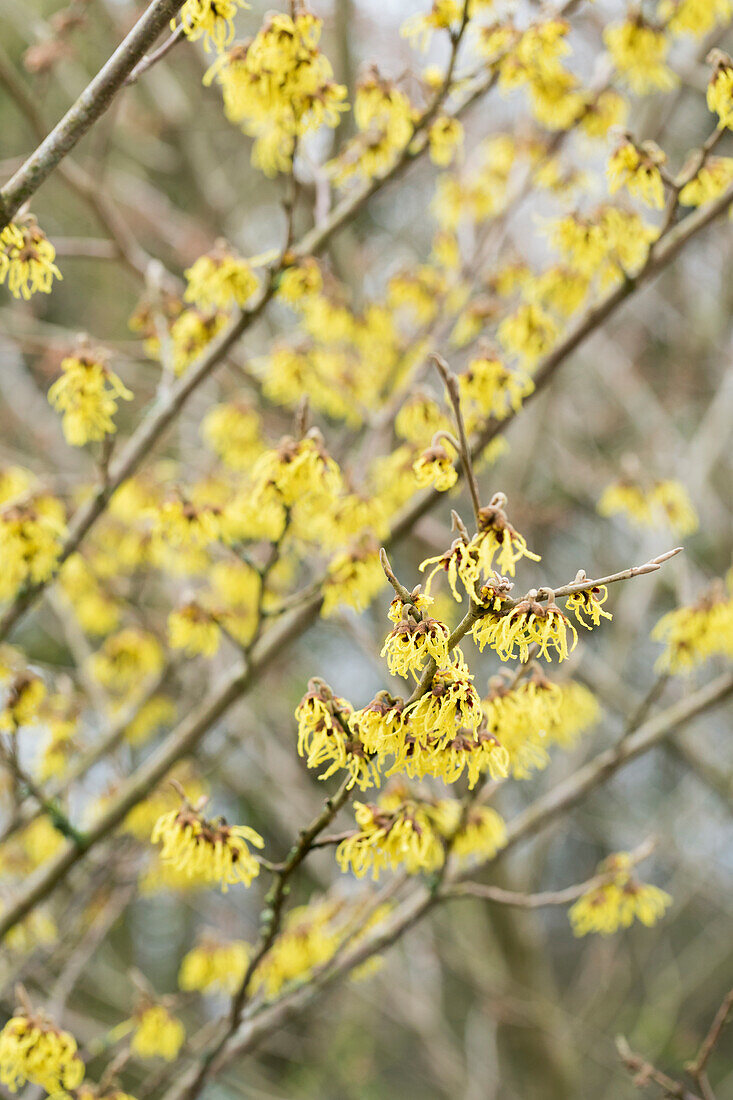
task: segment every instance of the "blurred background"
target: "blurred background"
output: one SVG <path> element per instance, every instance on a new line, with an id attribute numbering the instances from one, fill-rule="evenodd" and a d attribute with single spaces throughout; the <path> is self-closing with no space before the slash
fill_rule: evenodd
<path id="1" fill-rule="evenodd" d="M 572 813 L 503 860 L 491 880 L 516 890 L 549 890 L 588 878 L 603 857 L 655 835 L 659 844 L 644 873 L 672 895 L 675 903 L 658 927 L 576 939 L 563 909 L 524 913 L 472 901 L 447 905 L 391 949 L 379 971 L 337 989 L 220 1076 L 207 1095 L 225 1100 L 318 1100 L 630 1098 L 639 1094 L 614 1051 L 616 1034 L 671 1073 L 692 1057 L 733 976 L 733 766 L 730 703 L 706 713 L 586 798 Z M 668 527 L 638 529 L 622 516 L 600 517 L 596 507 L 605 488 L 624 474 L 681 481 L 701 521 L 680 555 L 658 573 L 612 588 L 613 623 L 582 638 L 569 672 L 592 687 L 604 711 L 599 726 L 529 779 L 505 784 L 494 802 L 507 819 L 619 736 L 654 683 L 659 647 L 648 635 L 662 613 L 696 599 L 731 567 L 733 353 L 730 222 L 724 218 L 693 241 L 668 270 L 639 292 L 564 364 L 553 381 L 506 429 L 508 449 L 478 473 L 483 500 L 502 489 L 512 522 L 543 561 L 521 567 L 517 586 L 570 582 L 581 567 L 595 577 L 644 561 L 681 541 Z M 185 42 L 117 99 L 75 154 L 112 203 L 135 246 L 178 276 L 220 236 L 250 257 L 282 240 L 287 179 L 270 180 L 250 165 L 251 141 L 225 118 L 218 88 L 201 85 L 212 56 Z M 28 468 L 69 498 L 95 475 L 89 453 L 67 446 L 45 392 L 81 330 L 111 350 L 114 367 L 136 396 L 119 414 L 120 432 L 127 433 L 158 390 L 160 372 L 128 322 L 146 289 L 144 278 L 119 261 L 93 209 L 56 174 L 36 195 L 32 209 L 55 247 L 64 278 L 51 293 L 19 304 L 0 287 L 0 463 Z M 256 934 L 260 891 L 129 894 L 145 856 L 129 836 L 120 835 L 57 889 L 50 907 L 60 931 L 56 943 L 3 959 L 3 1010 L 12 1008 L 14 980 L 63 1009 L 62 1022 L 87 1046 L 130 1015 L 138 970 L 159 994 L 176 993 L 179 963 L 203 926 L 249 940 Z M 348 609 L 310 628 L 207 736 L 195 759 L 219 812 L 260 829 L 271 852 L 283 851 L 321 803 L 323 788 L 296 753 L 293 712 L 312 674 L 360 707 L 383 685 L 387 590 L 360 615 Z M 0 179 L 8 178 L 37 142 L 9 84 L 20 80 L 46 129 L 54 123 L 110 53 L 141 9 L 111 0 L 0 0 Z M 322 262 L 352 310 L 383 299 L 390 277 L 428 262 L 436 230 L 433 199 L 439 169 L 423 158 L 368 203 L 328 244 Z M 511 262 L 540 268 L 552 255 L 544 228 L 550 218 L 607 200 L 604 171 L 609 145 L 573 135 L 559 150 L 563 169 L 583 176 L 576 189 L 527 188 L 502 214 L 477 279 L 477 297 L 489 298 L 480 334 L 493 338 L 502 311 L 492 298 L 491 274 Z M 447 50 L 437 35 L 422 57 L 398 31 L 420 3 L 317 0 L 325 52 L 349 91 L 371 62 L 417 97 L 420 67 L 445 62 Z M 181 479 L 203 478 L 213 464 L 198 435 L 203 415 L 216 401 L 256 398 L 252 383 L 276 340 L 293 337 L 298 319 L 276 301 L 189 402 L 153 457 L 173 460 Z M 711 44 L 731 48 L 731 34 L 719 29 L 704 39 L 675 38 L 671 63 L 682 79 L 675 91 L 632 100 L 628 125 L 636 138 L 658 141 L 675 169 L 710 132 L 704 56 Z M 78 685 L 79 651 L 93 645 L 45 604 L 22 622 L 12 639 L 39 669 Z M 466 163 L 488 137 L 552 140 L 528 115 L 523 94 L 492 92 L 464 114 Z M 466 497 L 445 494 L 393 554 L 394 569 L 408 587 L 419 582 L 418 563 L 451 545 L 450 508 L 471 514 Z M 597 1 L 572 12 L 572 71 L 591 83 L 602 62 L 601 28 L 626 14 L 626 4 Z M 325 161 L 352 131 L 348 113 L 338 131 L 317 134 L 297 164 L 301 200 L 295 212 L 296 238 L 310 226 Z M 155 575 L 129 594 L 153 630 L 164 632 L 166 610 L 191 587 L 187 577 Z M 149 749 L 124 743 L 74 790 L 70 812 L 80 814 Z M 225 646 L 212 661 L 189 661 L 170 676 L 169 690 L 183 708 L 233 665 L 234 653 Z M 356 429 L 315 412 L 329 448 L 359 488 L 364 459 L 349 458 Z M 293 901 L 303 903 L 341 878 L 329 851 L 315 854 L 295 883 Z M 720 668 L 713 662 L 663 685 L 655 706 L 666 706 L 712 678 Z M 188 996 L 179 1003 L 180 1015 L 193 1031 L 225 1009 L 225 1000 Z M 733 1098 L 730 1039 L 715 1054 L 709 1073 L 719 1099 Z M 262 420 L 271 441 L 291 430 L 293 410 L 268 402 Z M 128 1066 L 134 1096 L 155 1095 L 158 1067 Z M 267 7 L 257 2 L 236 16 L 238 38 L 254 34 Z M 459 371 L 476 345 L 456 346 L 447 331 L 435 344 Z M 482 690 L 497 664 L 486 654 L 471 661 Z M 86 939 L 78 935 L 101 886 L 105 896 Z M 439 381 L 426 372 L 420 391 L 441 400 Z M 98 729 L 90 719 L 78 733 L 80 745 L 92 744 Z M 43 734 L 26 738 L 29 762 L 42 750 Z M 337 889 L 354 895 L 366 887 L 343 876 Z M 146 258 L 148 290 L 160 273 Z M 371 461 L 381 444 L 375 433 L 365 455 Z"/>

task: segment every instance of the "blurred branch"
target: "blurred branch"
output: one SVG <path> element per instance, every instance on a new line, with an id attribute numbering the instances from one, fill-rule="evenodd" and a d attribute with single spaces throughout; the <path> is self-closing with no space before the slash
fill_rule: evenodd
<path id="1" fill-rule="evenodd" d="M 8 182 L 0 190 L 0 229 L 8 224 L 18 210 L 36 191 L 94 123 L 109 107 L 118 91 L 150 45 L 180 9 L 185 0 L 154 0 L 107 62 L 60 121 Z"/>

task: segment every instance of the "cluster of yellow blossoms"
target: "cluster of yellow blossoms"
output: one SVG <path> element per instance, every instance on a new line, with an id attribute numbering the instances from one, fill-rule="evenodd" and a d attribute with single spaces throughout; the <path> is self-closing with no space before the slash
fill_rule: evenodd
<path id="1" fill-rule="evenodd" d="M 268 175 L 291 170 L 297 139 L 323 125 L 336 128 L 345 105 L 346 88 L 334 82 L 331 65 L 319 48 L 321 21 L 309 11 L 302 10 L 293 17 L 282 13 L 271 14 L 253 39 L 221 53 L 204 78 L 206 84 L 215 80 L 222 86 L 226 116 L 256 138 L 253 150 L 253 163 Z"/>
<path id="2" fill-rule="evenodd" d="M 669 895 L 657 887 L 639 882 L 632 875 L 633 865 L 629 854 L 621 852 L 608 857 L 598 868 L 599 874 L 608 876 L 609 880 L 593 887 L 573 904 L 568 913 L 575 936 L 582 936 L 591 932 L 608 935 L 631 925 L 635 919 L 647 926 L 652 926 L 660 919 L 672 901 Z"/>
<path id="3" fill-rule="evenodd" d="M 673 674 L 688 672 L 710 658 L 717 656 L 733 658 L 733 596 L 726 591 L 722 583 L 717 583 L 694 605 L 676 609 L 663 616 L 652 631 L 652 638 L 664 644 L 665 649 L 658 661 L 658 669 Z"/>
<path id="4" fill-rule="evenodd" d="M 185 1040 L 185 1030 L 182 1022 L 162 1004 L 142 1003 L 131 1022 L 133 1033 L 131 1041 L 131 1050 L 141 1058 L 161 1057 L 165 1060 L 171 1062 L 175 1060 Z"/>
<path id="5" fill-rule="evenodd" d="M 355 820 L 359 830 L 341 842 L 337 850 L 336 858 L 343 871 L 351 870 L 358 879 L 369 871 L 376 881 L 383 869 L 403 868 L 411 874 L 438 870 L 443 864 L 449 841 L 454 852 L 461 857 L 492 858 L 505 842 L 505 825 L 499 814 L 490 807 L 472 806 L 464 816 L 460 803 L 453 800 L 424 801 L 414 797 L 401 781 L 387 789 L 376 804 L 355 803 Z"/>
<path id="6" fill-rule="evenodd" d="M 55 263 L 56 251 L 32 216 L 28 215 L 25 219 L 10 223 L 0 230 L 0 285 L 7 281 L 11 293 L 17 298 L 22 297 L 27 300 L 36 292 L 51 293 L 53 278 L 62 279 L 61 274 Z"/>
<path id="7" fill-rule="evenodd" d="M 698 530 L 699 522 L 695 508 L 684 485 L 680 482 L 672 479 L 661 479 L 647 485 L 638 484 L 628 478 L 610 485 L 605 489 L 598 503 L 598 510 L 601 515 L 608 516 L 620 513 L 625 515 L 636 527 L 652 527 L 664 522 L 676 536 L 684 536 Z"/>
<path id="8" fill-rule="evenodd" d="M 87 442 L 103 440 L 107 434 L 114 433 L 116 429 L 113 419 L 119 399 L 132 400 L 133 394 L 124 385 L 116 374 L 105 365 L 103 353 L 94 351 L 66 357 L 61 362 L 62 375 L 48 390 L 48 401 L 63 414 L 62 426 L 67 442 L 73 446 L 84 446 Z"/>
<path id="9" fill-rule="evenodd" d="M 27 1082 L 41 1087 L 52 1096 L 65 1096 L 81 1084 L 85 1071 L 84 1063 L 78 1053 L 76 1041 L 71 1034 L 56 1027 L 44 1019 L 23 1011 L 16 1011 L 0 1032 L 0 1081 L 14 1093 Z"/>
<path id="10" fill-rule="evenodd" d="M 225 893 L 230 885 L 243 882 L 247 887 L 260 872 L 260 864 L 250 851 L 249 845 L 259 848 L 264 847 L 264 840 L 255 830 L 247 826 L 230 826 L 222 819 L 208 820 L 186 802 L 181 808 L 161 815 L 156 822 L 151 834 L 151 843 L 162 843 L 161 858 L 193 882 L 204 885 L 220 885 Z"/>

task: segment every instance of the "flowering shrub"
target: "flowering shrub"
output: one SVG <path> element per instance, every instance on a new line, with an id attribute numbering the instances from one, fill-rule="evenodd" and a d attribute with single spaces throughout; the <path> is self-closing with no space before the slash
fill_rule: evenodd
<path id="1" fill-rule="evenodd" d="M 721 374 L 733 180 L 733 62 L 724 50 L 733 15 L 731 0 L 601 4 L 439 0 L 410 12 L 347 0 L 264 11 L 241 0 L 154 0 L 137 23 L 125 5 L 103 15 L 125 41 L 47 136 L 39 76 L 63 99 L 108 33 L 77 0 L 66 10 L 28 14 L 29 50 L 0 46 L 0 82 L 20 126 L 0 170 L 0 312 L 7 321 L 0 472 L 0 908 L 4 997 L 0 1036 L 0 1082 L 74 1100 L 184 1100 L 236 1090 L 225 1071 L 241 1058 L 258 1058 L 251 1092 L 311 1096 L 474 1095 L 485 1068 L 467 1066 L 477 1047 L 498 1049 L 489 1075 L 516 1096 L 601 1096 L 608 1072 L 580 1054 L 615 1022 L 587 991 L 613 985 L 610 1007 L 632 997 L 619 974 L 643 965 L 650 997 L 680 978 L 709 916 L 694 893 L 718 834 L 676 773 L 640 771 L 602 796 L 605 783 L 659 745 L 730 807 L 729 767 L 719 770 L 714 707 L 733 692 L 733 571 L 723 534 L 728 516 L 730 389 Z M 638 1086 L 710 1100 L 726 1001 L 680 1081 L 618 1047 Z M 381 1018 L 428 1041 L 410 1085 L 380 1063 L 397 1063 Z M 345 977 L 352 980 L 323 1055 L 309 1013 Z M 272 1070 L 285 1022 L 296 1017 L 305 1070 Z M 502 1010 L 496 1045 L 476 1041 L 489 991 Z M 553 822 L 563 844 L 513 854 Z M 725 969 L 724 936 L 711 934 L 712 972 Z M 690 742 L 682 726 L 700 716 L 709 745 Z M 719 868 L 704 904 L 726 908 Z M 633 991 L 642 1024 L 655 1008 Z M 528 925 L 530 909 L 565 912 Z"/>

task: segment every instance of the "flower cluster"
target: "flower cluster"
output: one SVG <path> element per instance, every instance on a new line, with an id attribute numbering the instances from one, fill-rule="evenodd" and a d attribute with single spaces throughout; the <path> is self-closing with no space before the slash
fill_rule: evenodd
<path id="1" fill-rule="evenodd" d="M 622 513 L 636 526 L 652 527 L 663 521 L 677 536 L 685 536 L 697 530 L 699 522 L 695 508 L 684 485 L 680 482 L 672 479 L 661 479 L 646 485 L 639 484 L 629 479 L 625 479 L 607 486 L 598 503 L 599 514 L 606 516 Z"/>
<path id="2" fill-rule="evenodd" d="M 536 645 L 538 649 L 537 655 L 551 662 L 553 649 L 558 662 L 566 659 L 577 644 L 577 630 L 553 600 L 543 603 L 538 602 L 536 590 L 532 590 L 529 595 L 504 613 L 490 612 L 479 619 L 472 627 L 472 635 L 482 651 L 486 644 L 493 648 L 504 662 L 517 656 L 523 662 L 529 659 L 530 647 Z"/>
<path id="3" fill-rule="evenodd" d="M 350 870 L 359 879 L 369 871 L 375 881 L 385 867 L 393 870 L 402 867 L 411 874 L 435 871 L 442 866 L 448 850 L 463 858 L 491 859 L 505 843 L 505 828 L 501 817 L 490 807 L 472 807 L 464 817 L 460 803 L 449 800 L 427 801 L 416 799 L 402 783 L 397 783 L 382 795 L 377 804 L 354 803 L 357 832 L 341 842 L 335 856 L 343 871 Z"/>
<path id="4" fill-rule="evenodd" d="M 215 79 L 222 87 L 226 116 L 256 138 L 252 162 L 268 175 L 290 171 L 297 138 L 322 126 L 336 127 L 345 107 L 346 89 L 333 81 L 332 67 L 319 48 L 321 21 L 309 11 L 302 10 L 293 17 L 280 12 L 270 15 L 252 40 L 221 53 L 206 75 L 205 84 Z"/>
<path id="5" fill-rule="evenodd" d="M 143 1002 L 133 1018 L 133 1034 L 131 1042 L 131 1050 L 141 1058 L 161 1057 L 165 1060 L 171 1062 L 175 1060 L 185 1040 L 185 1030 L 181 1021 L 162 1004 L 152 1004 Z"/>
<path id="6" fill-rule="evenodd" d="M 215 51 L 220 52 L 230 44 L 234 36 L 233 20 L 239 8 L 249 9 L 250 5 L 244 0 L 185 0 L 179 14 L 180 24 L 186 37 L 192 42 L 204 37 L 204 49 L 208 52 L 213 44 Z M 171 25 L 176 26 L 175 18 Z"/>
<path id="7" fill-rule="evenodd" d="M 396 157 L 408 145 L 414 130 L 414 111 L 408 96 L 391 82 L 382 78 L 373 66 L 356 87 L 354 106 L 354 117 L 357 133 L 331 164 L 331 171 L 336 185 L 342 185 L 354 177 L 370 179 L 380 176 L 393 164 Z"/>
<path id="8" fill-rule="evenodd" d="M 14 1093 L 27 1081 L 42 1088 L 52 1096 L 65 1096 L 81 1084 L 85 1071 L 84 1064 L 78 1053 L 76 1041 L 71 1034 L 56 1027 L 44 1019 L 23 1011 L 16 1011 L 0 1032 L 0 1081 Z"/>
<path id="9" fill-rule="evenodd" d="M 250 844 L 257 848 L 264 847 L 264 840 L 255 830 L 247 826 L 230 826 L 222 819 L 208 820 L 186 802 L 181 808 L 161 815 L 151 832 L 151 843 L 162 843 L 161 859 L 192 880 L 203 885 L 220 885 L 224 893 L 230 885 L 242 882 L 248 887 L 259 873 L 260 865 L 249 849 Z"/>
<path id="10" fill-rule="evenodd" d="M 51 293 L 53 278 L 62 279 L 61 274 L 54 261 L 57 253 L 33 217 L 29 215 L 22 221 L 9 223 L 0 232 L 0 285 L 6 281 L 11 292 L 17 298 L 22 297 L 27 300 L 36 292 Z"/>
<path id="11" fill-rule="evenodd" d="M 231 252 L 223 241 L 219 241 L 211 252 L 198 258 L 185 273 L 187 285 L 183 300 L 193 303 L 201 310 L 227 310 L 235 306 L 245 306 L 258 289 L 258 279 L 249 263 Z"/>
<path id="12" fill-rule="evenodd" d="M 113 418 L 117 410 L 117 404 L 120 399 L 131 401 L 133 394 L 104 362 L 104 354 L 99 352 L 82 352 L 63 358 L 61 365 L 62 374 L 48 390 L 48 401 L 63 414 L 62 425 L 67 442 L 73 446 L 84 446 L 87 442 L 103 440 L 107 434 L 115 433 L 116 429 Z"/>
<path id="13" fill-rule="evenodd" d="M 675 609 L 662 617 L 652 631 L 652 638 L 664 644 L 665 649 L 658 661 L 658 668 L 662 671 L 675 674 L 688 672 L 710 658 L 716 656 L 733 657 L 733 599 L 720 584 L 716 584 L 694 605 Z"/>
<path id="14" fill-rule="evenodd" d="M 576 902 L 568 912 L 575 936 L 582 936 L 592 932 L 608 935 L 631 925 L 635 919 L 648 927 L 656 924 L 672 901 L 670 896 L 657 887 L 639 882 L 631 874 L 633 865 L 629 854 L 621 852 L 608 857 L 598 868 L 599 873 L 609 879 L 593 887 Z"/>
<path id="15" fill-rule="evenodd" d="M 194 991 L 207 992 L 221 991 L 231 994 L 235 993 L 244 978 L 250 956 L 250 946 L 243 941 L 224 942 L 213 936 L 205 936 L 183 957 L 178 978 L 179 987 L 184 991 Z"/>

